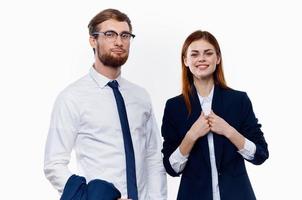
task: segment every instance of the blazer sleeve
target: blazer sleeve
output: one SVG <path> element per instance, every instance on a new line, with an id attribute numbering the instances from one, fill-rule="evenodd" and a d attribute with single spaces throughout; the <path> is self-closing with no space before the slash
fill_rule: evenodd
<path id="1" fill-rule="evenodd" d="M 269 157 L 268 146 L 266 142 L 262 131 L 261 130 L 261 124 L 258 123 L 258 120 L 255 115 L 253 110 L 251 101 L 246 93 L 244 93 L 242 100 L 242 115 L 241 119 L 240 132 L 251 141 L 256 145 L 256 151 L 253 160 L 246 160 L 256 165 L 260 165 L 261 164 Z"/>
<path id="2" fill-rule="evenodd" d="M 86 183 L 86 179 L 83 177 L 73 174 L 67 181 L 67 182 L 64 188 L 63 193 L 60 199 L 61 200 L 85 200 L 92 199 L 111 200 L 121 198 L 121 194 L 119 190 L 111 183 L 101 179 L 97 179 L 91 180 L 87 185 Z"/>
<path id="3" fill-rule="evenodd" d="M 83 177 L 72 174 L 74 175 L 70 176 L 66 183 L 61 197 L 60 200 L 86 200 L 87 198 L 87 193 L 86 189 L 87 185 L 86 184 L 86 179 Z"/>
<path id="4" fill-rule="evenodd" d="M 162 152 L 163 154 L 163 161 L 166 172 L 173 177 L 178 176 L 183 172 L 176 173 L 172 167 L 169 161 L 169 158 L 173 152 L 177 149 L 181 142 L 176 124 L 175 119 L 173 119 L 172 110 L 173 112 L 172 104 L 174 103 L 169 100 L 166 103 L 163 116 L 161 130 L 163 139 L 164 139 Z"/>

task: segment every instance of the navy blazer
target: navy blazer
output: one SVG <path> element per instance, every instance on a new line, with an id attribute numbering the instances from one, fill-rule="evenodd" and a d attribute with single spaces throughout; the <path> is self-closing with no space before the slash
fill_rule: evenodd
<path id="1" fill-rule="evenodd" d="M 64 188 L 63 193 L 60 199 L 61 200 L 116 200 L 121 197 L 121 193 L 119 191 L 113 184 L 103 180 L 97 179 L 90 181 L 87 185 L 86 183 L 86 179 L 83 177 L 75 175 L 72 175 L 68 180 Z"/>
<path id="2" fill-rule="evenodd" d="M 163 160 L 165 168 L 168 174 L 172 176 L 178 176 L 182 173 L 177 200 L 213 200 L 211 171 L 208 144 L 207 137 L 199 138 L 192 149 L 185 167 L 182 172 L 176 173 L 171 166 L 169 160 L 170 155 L 178 148 L 187 132 L 200 115 L 202 110 L 195 87 L 193 87 L 190 98 L 192 107 L 192 111 L 189 116 L 182 94 L 168 100 L 165 107 L 161 130 L 164 140 L 162 152 L 164 156 Z M 230 89 L 224 89 L 215 85 L 212 103 L 212 109 L 214 113 L 222 118 L 244 136 L 256 145 L 256 151 L 253 160 L 248 161 L 256 165 L 262 164 L 267 159 L 269 155 L 266 141 L 261 130 L 261 126 L 258 122 L 253 111 L 252 105 L 246 93 Z M 243 157 L 237 152 L 237 148 L 226 137 L 213 133 L 214 140 L 216 163 L 218 174 L 219 187 L 221 200 L 252 200 L 256 199 L 247 173 Z"/>

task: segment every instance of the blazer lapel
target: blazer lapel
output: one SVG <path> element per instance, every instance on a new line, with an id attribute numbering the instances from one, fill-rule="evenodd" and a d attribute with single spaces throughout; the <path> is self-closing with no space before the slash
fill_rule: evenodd
<path id="1" fill-rule="evenodd" d="M 224 118 L 224 113 L 222 95 L 222 90 L 219 86 L 215 85 L 213 98 L 212 103 L 212 109 L 215 114 L 222 118 Z M 213 133 L 214 142 L 215 154 L 216 164 L 218 172 L 220 169 L 221 160 L 223 152 L 223 145 L 224 137 L 215 133 Z"/>
<path id="2" fill-rule="evenodd" d="M 193 85 L 192 92 L 192 96 L 190 96 L 191 103 L 192 109 L 191 115 L 189 116 L 188 123 L 188 131 L 192 125 L 193 125 L 200 115 L 202 110 L 198 96 L 197 92 L 195 87 Z M 201 150 L 203 155 L 204 161 L 210 169 L 209 147 L 207 137 L 203 137 L 199 139 L 198 139 L 195 145 L 197 146 L 197 148 Z"/>

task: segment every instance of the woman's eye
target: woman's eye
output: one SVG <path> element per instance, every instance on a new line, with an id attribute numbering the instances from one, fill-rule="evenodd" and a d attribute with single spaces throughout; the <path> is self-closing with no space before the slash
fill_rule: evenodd
<path id="1" fill-rule="evenodd" d="M 207 52 L 206 55 L 208 56 L 213 55 L 213 52 Z"/>

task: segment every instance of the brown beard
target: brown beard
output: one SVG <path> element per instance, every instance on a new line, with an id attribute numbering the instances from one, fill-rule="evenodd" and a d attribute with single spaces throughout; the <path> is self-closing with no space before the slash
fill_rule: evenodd
<path id="1" fill-rule="evenodd" d="M 127 61 L 128 57 L 128 52 L 127 54 L 123 56 L 119 56 L 117 57 L 113 56 L 109 53 L 101 53 L 101 51 L 98 46 L 97 49 L 98 47 L 97 55 L 100 61 L 106 66 L 113 68 L 118 68 L 120 67 Z"/>
<path id="2" fill-rule="evenodd" d="M 115 57 L 107 53 L 106 54 L 102 54 L 98 52 L 98 56 L 100 61 L 106 66 L 114 68 L 118 68 L 124 64 L 127 60 L 128 58 L 128 54 L 124 56 Z"/>

